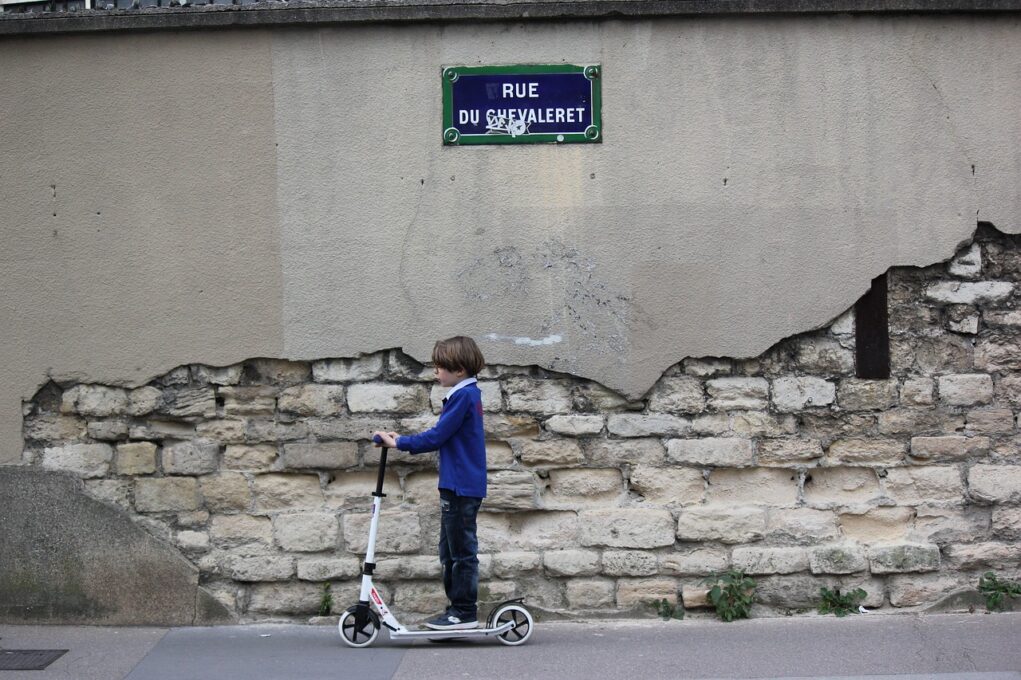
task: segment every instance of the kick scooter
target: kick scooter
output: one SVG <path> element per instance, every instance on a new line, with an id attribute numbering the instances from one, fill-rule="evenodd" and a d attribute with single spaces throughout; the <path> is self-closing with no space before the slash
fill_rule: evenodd
<path id="1" fill-rule="evenodd" d="M 371 580 L 376 565 L 374 551 L 383 494 L 383 486 L 388 449 L 384 447 L 381 452 L 376 489 L 372 494 L 373 503 L 367 550 L 363 568 L 359 602 L 345 611 L 340 617 L 338 627 L 341 639 L 349 646 L 361 648 L 371 645 L 377 637 L 382 624 L 389 630 L 391 639 L 406 639 L 426 638 L 435 641 L 463 638 L 496 636 L 501 643 L 514 646 L 523 644 L 530 638 L 534 624 L 533 617 L 523 603 L 523 597 L 503 602 L 494 607 L 488 617 L 485 628 L 452 630 L 408 630 L 393 616 Z M 376 435 L 374 442 L 381 445 L 381 440 Z"/>

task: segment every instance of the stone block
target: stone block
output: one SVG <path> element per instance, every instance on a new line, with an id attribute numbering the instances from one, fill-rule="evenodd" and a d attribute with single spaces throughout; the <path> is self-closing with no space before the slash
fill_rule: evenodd
<path id="1" fill-rule="evenodd" d="M 991 526 L 990 509 L 986 507 L 947 507 L 943 505 L 920 505 L 916 510 L 914 527 L 910 535 L 911 540 L 915 542 L 944 544 L 962 542 L 969 542 L 988 535 Z"/>
<path id="2" fill-rule="evenodd" d="M 321 441 L 331 440 L 369 441 L 373 431 L 398 431 L 402 429 L 394 418 L 383 416 L 362 416 L 353 415 L 330 418 L 308 418 L 307 423 L 309 430 L 314 437 Z M 430 426 L 435 420 L 429 419 Z"/>
<path id="3" fill-rule="evenodd" d="M 209 535 L 205 532 L 200 531 L 184 530 L 177 533 L 175 538 L 175 542 L 178 547 L 187 552 L 203 552 L 209 550 Z"/>
<path id="4" fill-rule="evenodd" d="M 497 441 L 487 441 L 485 445 L 486 450 L 487 470 L 496 470 L 514 467 L 516 464 L 515 454 L 511 446 L 507 442 Z"/>
<path id="5" fill-rule="evenodd" d="M 900 401 L 902 404 L 920 406 L 931 405 L 935 403 L 934 394 L 934 382 L 931 378 L 917 377 L 906 379 L 900 390 Z"/>
<path id="6" fill-rule="evenodd" d="M 600 569 L 600 557 L 598 552 L 590 550 L 581 550 L 569 549 L 567 550 L 548 550 L 543 555 L 543 563 L 548 573 L 553 576 L 588 576 L 596 574 Z"/>
<path id="7" fill-rule="evenodd" d="M 883 439 L 839 439 L 831 443 L 823 463 L 827 465 L 856 465 L 879 466 L 895 466 L 905 463 L 905 443 L 897 440 Z"/>
<path id="8" fill-rule="evenodd" d="M 132 481 L 124 479 L 90 479 L 84 481 L 84 486 L 87 493 L 93 497 L 105 502 L 116 505 L 127 510 L 131 510 L 131 495 Z"/>
<path id="9" fill-rule="evenodd" d="M 970 406 L 990 403 L 993 398 L 993 382 L 990 375 L 979 373 L 973 374 L 946 375 L 938 377 L 938 389 L 941 402 L 953 406 Z"/>
<path id="10" fill-rule="evenodd" d="M 542 560 L 538 553 L 521 551 L 509 551 L 507 552 L 500 552 L 493 555 L 492 570 L 493 574 L 500 578 L 516 578 L 521 574 L 538 570 Z"/>
<path id="11" fill-rule="evenodd" d="M 549 431 L 558 434 L 575 437 L 589 435 L 596 435 L 602 432 L 604 424 L 604 418 L 600 415 L 554 415 L 545 421 L 544 428 Z"/>
<path id="12" fill-rule="evenodd" d="M 865 551 L 860 545 L 850 543 L 846 544 L 825 545 L 809 548 L 809 564 L 812 574 L 847 574 L 867 570 L 868 562 Z"/>
<path id="13" fill-rule="evenodd" d="M 836 339 L 817 336 L 805 336 L 797 340 L 795 345 L 796 365 L 802 370 L 809 373 L 834 374 L 846 374 L 854 371 L 854 356 L 852 352 L 841 345 Z"/>
<path id="14" fill-rule="evenodd" d="M 539 423 L 531 416 L 495 414 L 484 417 L 484 430 L 487 438 L 500 439 L 505 439 L 513 437 L 536 437 L 539 433 Z"/>
<path id="15" fill-rule="evenodd" d="M 679 367 L 685 374 L 701 378 L 705 378 L 728 374 L 733 370 L 733 361 L 725 358 L 711 357 L 702 357 L 700 358 L 688 358 L 683 361 L 682 366 Z"/>
<path id="16" fill-rule="evenodd" d="M 765 537 L 770 541 L 785 544 L 812 544 L 836 539 L 839 535 L 836 515 L 832 511 L 807 508 L 775 508 L 768 511 Z"/>
<path id="17" fill-rule="evenodd" d="M 745 437 L 777 437 L 786 435 L 798 433 L 798 420 L 792 415 L 777 416 L 766 412 L 748 411 L 730 413 L 730 429 L 733 434 Z"/>
<path id="18" fill-rule="evenodd" d="M 619 497 L 624 491 L 623 480 L 621 470 L 616 468 L 600 469 L 584 468 L 586 469 L 561 469 L 551 470 L 549 474 L 549 493 L 544 494 L 544 501 L 549 507 L 562 506 L 573 506 L 589 503 L 607 503 Z"/>
<path id="19" fill-rule="evenodd" d="M 541 441 L 523 440 L 516 440 L 512 442 L 512 447 L 517 449 L 523 464 L 533 466 L 556 465 L 574 465 L 584 462 L 584 456 L 577 441 L 570 439 L 554 439 Z"/>
<path id="20" fill-rule="evenodd" d="M 951 259 L 947 266 L 948 271 L 951 275 L 963 278 L 974 278 L 979 276 L 981 272 L 981 246 L 977 243 L 972 243 L 969 247 L 959 252 L 955 257 Z"/>
<path id="21" fill-rule="evenodd" d="M 831 382 L 815 377 L 786 377 L 773 380 L 773 404 L 780 412 L 790 412 L 832 404 L 835 398 L 835 385 Z"/>
<path id="22" fill-rule="evenodd" d="M 254 383 L 266 383 L 276 385 L 293 385 L 308 382 L 311 378 L 310 366 L 307 362 L 291 361 L 276 359 L 255 359 L 244 362 L 244 374 Z"/>
<path id="23" fill-rule="evenodd" d="M 202 505 L 202 498 L 199 492 L 198 483 L 194 477 L 167 477 L 165 478 L 140 478 L 135 480 L 134 496 L 135 500 L 135 507 L 138 512 L 158 512 L 198 510 Z"/>
<path id="24" fill-rule="evenodd" d="M 706 387 L 709 397 L 709 404 L 710 408 L 721 411 L 738 410 L 761 410 L 767 408 L 768 402 L 769 382 L 763 378 L 733 377 L 726 377 L 707 380 Z"/>
<path id="25" fill-rule="evenodd" d="M 674 521 L 668 511 L 655 509 L 626 509 L 622 508 L 585 510 L 578 513 L 581 546 L 600 546 L 630 548 L 653 548 L 674 544 Z"/>
<path id="26" fill-rule="evenodd" d="M 522 377 L 512 377 L 503 381 L 506 398 L 507 410 L 538 414 L 553 414 L 568 413 L 572 407 L 572 401 L 570 384 L 564 381 L 541 380 Z"/>
<path id="27" fill-rule="evenodd" d="M 102 477 L 108 474 L 113 456 L 113 448 L 107 444 L 69 444 L 64 446 L 43 448 L 41 465 L 44 469 L 51 470 L 69 471 L 83 478 L 93 478 Z"/>
<path id="28" fill-rule="evenodd" d="M 359 448 L 357 442 L 339 441 L 302 441 L 285 443 L 283 449 L 282 466 L 287 469 L 344 469 L 354 467 L 358 465 Z"/>
<path id="29" fill-rule="evenodd" d="M 156 471 L 156 445 L 150 442 L 132 442 L 119 444 L 116 449 L 116 463 L 117 473 L 121 475 L 142 475 L 151 474 Z"/>
<path id="30" fill-rule="evenodd" d="M 338 541 L 338 521 L 335 515 L 327 513 L 297 513 L 279 515 L 273 519 L 273 532 L 276 543 L 282 550 L 298 552 L 315 552 L 336 549 Z"/>
<path id="31" fill-rule="evenodd" d="M 675 552 L 659 553 L 659 569 L 661 573 L 669 575 L 686 576 L 705 576 L 722 572 L 730 568 L 730 560 L 727 550 L 720 548 L 696 548 L 680 550 Z"/>
<path id="32" fill-rule="evenodd" d="M 572 579 L 566 583 L 566 596 L 569 606 L 573 609 L 604 609 L 615 605 L 615 584 L 612 580 L 602 579 Z"/>
<path id="33" fill-rule="evenodd" d="M 936 501 L 960 502 L 964 500 L 964 487 L 960 471 L 954 466 L 926 466 L 924 467 L 898 468 L 890 469 L 884 482 L 887 493 L 898 505 L 914 505 Z"/>
<path id="34" fill-rule="evenodd" d="M 947 435 L 935 437 L 912 437 L 911 442 L 910 457 L 916 461 L 929 462 L 951 462 L 964 460 L 971 457 L 987 456 L 991 440 L 984 436 L 968 437 L 956 435 Z"/>
<path id="35" fill-rule="evenodd" d="M 749 575 L 782 574 L 789 574 L 808 570 L 809 566 L 808 552 L 805 548 L 789 547 L 735 547 L 732 553 L 731 559 L 733 568 L 738 569 Z"/>
<path id="36" fill-rule="evenodd" d="M 804 486 L 804 498 L 807 505 L 821 509 L 831 508 L 837 506 L 849 506 L 873 503 L 880 497 L 881 493 L 876 472 L 872 469 L 858 468 L 834 467 L 834 468 L 814 468 L 806 478 Z"/>
<path id="37" fill-rule="evenodd" d="M 251 507 L 252 496 L 247 479 L 241 473 L 224 471 L 220 473 L 206 476 L 199 478 L 202 495 L 205 499 L 207 508 L 212 511 L 242 511 L 247 510 Z"/>
<path id="38" fill-rule="evenodd" d="M 966 413 L 966 428 L 969 432 L 989 434 L 1001 434 L 1010 433 L 1015 430 L 1015 420 L 1013 411 L 1006 408 L 992 408 L 972 410 Z"/>
<path id="39" fill-rule="evenodd" d="M 422 546 L 421 529 L 418 513 L 397 511 L 395 512 L 385 512 L 381 515 L 378 530 L 376 548 L 377 553 L 413 553 L 419 551 Z M 371 513 L 348 513 L 343 516 L 343 533 L 349 551 L 358 554 L 364 554 L 367 546 Z"/>
<path id="40" fill-rule="evenodd" d="M 236 419 L 217 419 L 199 423 L 193 427 L 182 424 L 167 424 L 157 428 L 155 423 L 150 422 L 142 431 L 132 427 L 130 433 L 131 438 L 164 438 L 187 439 L 195 435 L 225 444 L 245 442 L 247 438 L 245 421 Z"/>
<path id="41" fill-rule="evenodd" d="M 960 415 L 932 410 L 896 408 L 878 414 L 877 429 L 882 434 L 890 436 L 903 435 L 918 436 L 930 434 L 941 434 L 947 432 L 953 432 L 962 428 L 964 424 L 964 418 Z"/>
<path id="42" fill-rule="evenodd" d="M 856 411 L 881 410 L 895 406 L 898 401 L 898 382 L 893 379 L 885 380 L 843 379 L 839 384 L 837 394 L 837 403 L 843 409 Z"/>
<path id="43" fill-rule="evenodd" d="M 711 471 L 708 481 L 707 500 L 709 504 L 792 506 L 796 504 L 798 499 L 798 474 L 789 470 L 768 468 L 735 469 L 719 468 Z"/>
<path id="44" fill-rule="evenodd" d="M 650 576 L 658 573 L 658 563 L 657 556 L 653 553 L 636 550 L 608 550 L 603 553 L 602 562 L 602 571 L 605 575 L 616 576 Z"/>
<path id="45" fill-rule="evenodd" d="M 430 471 L 412 473 L 406 476 L 404 482 L 404 501 L 415 504 L 428 504 L 438 506 L 438 473 Z M 367 477 L 365 481 L 372 481 L 371 487 L 361 486 L 361 491 L 371 491 L 375 486 L 376 473 L 372 473 L 371 480 Z M 486 502 L 488 508 L 489 500 L 488 496 Z"/>
<path id="46" fill-rule="evenodd" d="M 87 424 L 85 420 L 73 415 L 37 415 L 30 417 L 25 417 L 23 424 L 23 435 L 25 440 L 67 443 L 67 440 L 75 440 L 84 437 L 87 431 Z"/>
<path id="47" fill-rule="evenodd" d="M 259 583 L 252 586 L 249 591 L 249 603 L 246 611 L 264 614 L 279 615 L 309 615 L 317 612 L 322 596 L 322 589 L 319 584 L 299 582 L 297 583 Z"/>
<path id="48" fill-rule="evenodd" d="M 230 385 L 236 385 L 241 379 L 243 368 L 243 364 L 237 364 L 224 367 L 215 367 L 203 365 L 192 365 L 191 372 L 197 382 L 225 386 Z"/>
<path id="49" fill-rule="evenodd" d="M 561 549 L 577 547 L 579 534 L 579 513 L 550 511 L 527 513 L 494 513 L 486 512 L 484 503 L 483 510 L 478 517 L 478 533 L 480 552 L 497 552 L 503 550 L 517 550 L 536 551 L 550 549 Z"/>
<path id="50" fill-rule="evenodd" d="M 384 383 L 358 383 L 348 387 L 347 394 L 348 406 L 352 413 L 368 412 L 418 413 L 424 410 L 428 403 L 428 394 L 424 387 L 417 385 L 396 385 Z"/>
<path id="51" fill-rule="evenodd" d="M 255 476 L 253 484 L 256 500 L 256 507 L 259 511 L 308 509 L 321 507 L 323 500 L 319 477 L 315 475 L 283 474 L 272 473 Z"/>
<path id="52" fill-rule="evenodd" d="M 384 353 L 377 353 L 350 358 L 325 360 L 313 362 L 312 367 L 313 380 L 318 383 L 336 383 L 373 380 L 382 374 Z"/>
<path id="53" fill-rule="evenodd" d="M 532 510 L 537 508 L 536 489 L 534 478 L 532 472 L 506 470 L 489 474 L 487 482 L 487 496 L 485 502 L 487 509 L 514 510 Z M 435 496 L 435 483 L 433 491 Z"/>
<path id="54" fill-rule="evenodd" d="M 620 578 L 617 584 L 616 600 L 618 608 L 625 609 L 631 609 L 641 607 L 647 607 L 651 604 L 660 602 L 664 598 L 670 603 L 676 605 L 678 601 L 678 584 L 674 578 Z"/>
<path id="55" fill-rule="evenodd" d="M 855 312 L 853 307 L 837 318 L 830 326 L 830 332 L 834 335 L 840 336 L 843 335 L 853 335 L 855 332 Z"/>
<path id="56" fill-rule="evenodd" d="M 377 562 L 376 576 L 382 581 L 406 579 L 431 578 L 442 578 L 442 568 L 437 555 L 414 555 L 387 558 Z M 491 574 L 491 556 L 483 555 L 480 558 L 480 576 L 487 579 Z M 489 567 L 484 569 L 482 564 L 486 559 L 490 563 Z"/>
<path id="57" fill-rule="evenodd" d="M 99 421 L 90 421 L 87 426 L 87 432 L 89 437 L 95 440 L 108 441 L 113 441 L 126 439 L 128 434 L 129 428 L 127 422 L 120 420 L 101 420 Z"/>
<path id="58" fill-rule="evenodd" d="M 328 581 L 354 579 L 361 574 L 361 561 L 353 557 L 343 557 L 339 558 L 325 558 L 298 560 L 297 565 L 297 578 L 305 581 Z"/>
<path id="59" fill-rule="evenodd" d="M 162 453 L 162 466 L 165 474 L 194 475 L 200 475 L 215 472 L 219 466 L 219 443 L 208 439 L 200 438 L 196 439 L 165 444 Z"/>
<path id="60" fill-rule="evenodd" d="M 610 414 L 607 421 L 607 429 L 610 434 L 622 437 L 670 436 L 680 436 L 691 430 L 691 422 L 684 418 L 664 413 L 634 414 Z"/>
<path id="61" fill-rule="evenodd" d="M 999 539 L 1004 540 L 1021 541 L 1021 507 L 1010 507 L 1000 506 L 992 509 L 991 516 L 991 526 L 994 536 Z"/>
<path id="62" fill-rule="evenodd" d="M 931 544 L 900 544 L 887 546 L 873 546 L 868 549 L 868 554 L 871 573 L 876 575 L 880 574 L 914 572 L 938 571 L 940 567 L 940 552 L 938 546 Z"/>
<path id="63" fill-rule="evenodd" d="M 950 281 L 940 281 L 927 286 L 924 293 L 926 297 L 937 302 L 952 304 L 962 304 L 973 305 L 1000 302 L 1010 297 L 1014 289 L 1014 283 L 999 281 L 986 281 L 972 282 Z"/>
<path id="64" fill-rule="evenodd" d="M 1021 310 L 1008 310 L 998 311 L 988 310 L 984 313 L 983 318 L 986 324 L 991 327 L 1002 327 L 1011 330 L 1021 327 Z"/>
<path id="65" fill-rule="evenodd" d="M 678 413 L 686 414 L 699 413 L 705 410 L 705 398 L 701 382 L 694 378 L 682 376 L 668 376 L 660 379 L 650 394 L 649 403 L 649 410 L 653 412 Z"/>
<path id="66" fill-rule="evenodd" d="M 867 607 L 877 607 L 882 605 L 884 588 L 881 580 L 857 574 L 848 576 L 829 576 L 802 574 L 770 576 L 758 579 L 755 592 L 755 601 L 768 606 L 786 608 L 815 608 L 819 605 L 821 587 L 826 587 L 831 589 L 838 588 L 844 593 L 859 587 L 866 591 L 867 596 L 863 604 Z"/>
<path id="67" fill-rule="evenodd" d="M 632 468 L 630 476 L 630 489 L 642 495 L 648 503 L 667 505 L 690 505 L 702 503 L 705 493 L 705 481 L 700 470 L 685 468 L 674 468 L 656 467 L 640 464 Z"/>
<path id="68" fill-rule="evenodd" d="M 216 544 L 225 548 L 231 548 L 248 544 L 256 544 L 267 548 L 272 542 L 272 525 L 269 518 L 239 514 L 237 515 L 213 515 L 210 520 L 210 527 L 209 532 L 211 540 Z"/>
<path id="69" fill-rule="evenodd" d="M 244 470 L 262 472 L 268 471 L 273 465 L 277 458 L 277 446 L 273 444 L 258 444 L 256 445 L 229 445 L 225 447 L 222 464 L 224 468 L 236 470 Z"/>
<path id="70" fill-rule="evenodd" d="M 962 570 L 975 570 L 984 569 L 996 571 L 1009 570 L 1016 570 L 1021 559 L 1021 545 L 1016 542 L 982 542 L 980 543 L 958 544 L 950 545 L 947 549 L 948 560 L 955 569 Z"/>
<path id="71" fill-rule="evenodd" d="M 75 386 L 63 394 L 61 408 L 61 413 L 78 413 L 85 416 L 98 417 L 106 417 L 122 415 L 127 413 L 128 399 L 127 392 L 123 389 L 98 385 L 87 384 Z"/>
<path id="72" fill-rule="evenodd" d="M 962 586 L 960 579 L 948 575 L 934 574 L 912 574 L 908 576 L 893 575 L 887 579 L 890 604 L 895 607 L 907 607 L 923 605 L 934 603 L 946 595 Z"/>
<path id="73" fill-rule="evenodd" d="M 969 496 L 974 500 L 987 503 L 1021 503 L 1021 465 L 976 465 L 970 469 L 968 474 Z"/>
<path id="74" fill-rule="evenodd" d="M 306 384 L 287 388 L 281 391 L 277 399 L 277 407 L 281 412 L 290 413 L 302 416 L 335 416 L 343 413 L 345 404 L 344 398 L 345 394 L 343 386 L 328 384 Z"/>
<path id="75" fill-rule="evenodd" d="M 144 386 L 127 392 L 127 402 L 124 410 L 126 415 L 138 417 L 147 415 L 155 411 L 161 407 L 163 402 L 163 392 L 157 388 L 150 386 Z"/>
<path id="76" fill-rule="evenodd" d="M 766 439 L 759 442 L 755 461 L 759 466 L 782 467 L 788 467 L 814 465 L 821 458 L 823 453 L 821 443 L 818 439 L 804 439 L 786 438 L 784 439 Z"/>
<path id="77" fill-rule="evenodd" d="M 751 440 L 740 438 L 705 438 L 701 439 L 674 439 L 667 442 L 666 456 L 668 461 L 676 464 L 715 467 L 744 467 L 753 465 L 754 451 Z"/>
<path id="78" fill-rule="evenodd" d="M 997 401 L 1006 403 L 1016 408 L 1021 408 L 1021 373 L 1004 375 L 997 379 L 994 384 L 994 394 Z"/>
<path id="79" fill-rule="evenodd" d="M 712 606 L 709 597 L 710 588 L 703 585 L 694 585 L 686 584 L 682 586 L 682 602 L 685 609 L 709 608 Z"/>
<path id="80" fill-rule="evenodd" d="M 682 541 L 716 541 L 730 544 L 751 542 L 762 538 L 766 530 L 767 514 L 765 508 L 724 506 L 722 507 L 698 507 L 682 510 L 677 520 L 676 537 Z"/>
<path id="81" fill-rule="evenodd" d="M 610 465 L 618 465 L 623 463 L 636 464 L 661 465 L 665 459 L 665 449 L 662 443 L 656 439 L 629 439 L 627 440 L 591 440 L 585 442 L 585 449 L 589 462 L 593 464 Z"/>
<path id="82" fill-rule="evenodd" d="M 157 408 L 160 413 L 176 418 L 212 418 L 216 416 L 215 390 L 210 387 L 183 387 L 181 388 L 171 388 L 164 391 L 162 404 Z"/>
<path id="83" fill-rule="evenodd" d="M 866 544 L 897 542 L 902 541 L 911 531 L 914 514 L 913 509 L 906 507 L 876 507 L 861 513 L 844 513 L 839 516 L 839 522 L 844 535 L 848 538 Z"/>
<path id="84" fill-rule="evenodd" d="M 924 376 L 939 374 L 965 372 L 976 368 L 976 348 L 974 339 L 950 334 L 929 337 L 895 336 L 890 339 L 891 365 L 913 374 Z"/>
<path id="85" fill-rule="evenodd" d="M 640 402 L 634 403 L 630 402 L 620 394 L 597 383 L 591 382 L 583 382 L 574 387 L 572 404 L 575 411 L 584 412 L 605 412 L 623 409 L 630 410 L 640 410 L 644 407 Z"/>
<path id="86" fill-rule="evenodd" d="M 394 590 L 394 598 L 393 607 L 399 611 L 421 614 L 433 614 L 444 609 L 448 604 L 442 584 L 435 581 L 428 582 L 410 582 L 400 583 Z"/>

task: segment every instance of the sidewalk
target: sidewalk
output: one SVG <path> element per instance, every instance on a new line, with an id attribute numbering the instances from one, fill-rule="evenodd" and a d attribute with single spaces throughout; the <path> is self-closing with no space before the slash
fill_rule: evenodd
<path id="1" fill-rule="evenodd" d="M 0 680 L 274 680 L 283 679 L 422 680 L 464 678 L 590 680 L 606 678 L 675 679 L 742 678 L 896 678 L 900 680 L 1021 680 L 1021 613 L 892 615 L 758 619 L 729 623 L 698 621 L 657 621 L 538 622 L 532 639 L 523 647 L 508 647 L 491 640 L 437 644 L 424 641 L 393 643 L 383 632 L 371 648 L 351 649 L 341 643 L 334 627 L 273 624 L 208 628 L 110 628 L 0 625 L 0 649 L 70 649 L 45 671 L 0 671 Z"/>

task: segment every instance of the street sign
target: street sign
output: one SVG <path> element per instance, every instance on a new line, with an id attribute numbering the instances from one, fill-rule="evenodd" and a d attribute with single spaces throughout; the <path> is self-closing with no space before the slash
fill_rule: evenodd
<path id="1" fill-rule="evenodd" d="M 602 141 L 601 100 L 601 67 L 597 65 L 553 64 L 555 65 L 454 66 L 442 68 L 443 104 L 443 144 L 448 145 L 552 143 L 597 143 Z"/>

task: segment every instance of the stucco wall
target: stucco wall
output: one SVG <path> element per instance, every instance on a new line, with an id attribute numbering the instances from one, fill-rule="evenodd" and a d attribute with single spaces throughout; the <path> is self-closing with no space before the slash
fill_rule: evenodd
<path id="1" fill-rule="evenodd" d="M 874 276 L 894 265 L 922 265 L 948 258 L 982 218 L 1011 234 L 1021 230 L 1020 23 L 1011 17 L 837 17 L 680 19 L 533 24 L 378 26 L 0 40 L 0 134 L 6 146 L 0 169 L 0 223 L 4 236 L 0 330 L 0 462 L 20 459 L 21 404 L 49 377 L 136 386 L 182 363 L 226 364 L 254 356 L 312 359 L 397 347 L 425 360 L 435 338 L 459 332 L 475 335 L 494 364 L 537 364 L 596 380 L 633 397 L 643 394 L 668 366 L 687 356 L 755 356 L 781 338 L 825 324 L 856 299 Z M 574 147 L 441 148 L 439 69 L 444 64 L 564 61 L 603 64 L 605 143 Z M 514 344 L 556 336 L 559 342 Z"/>

